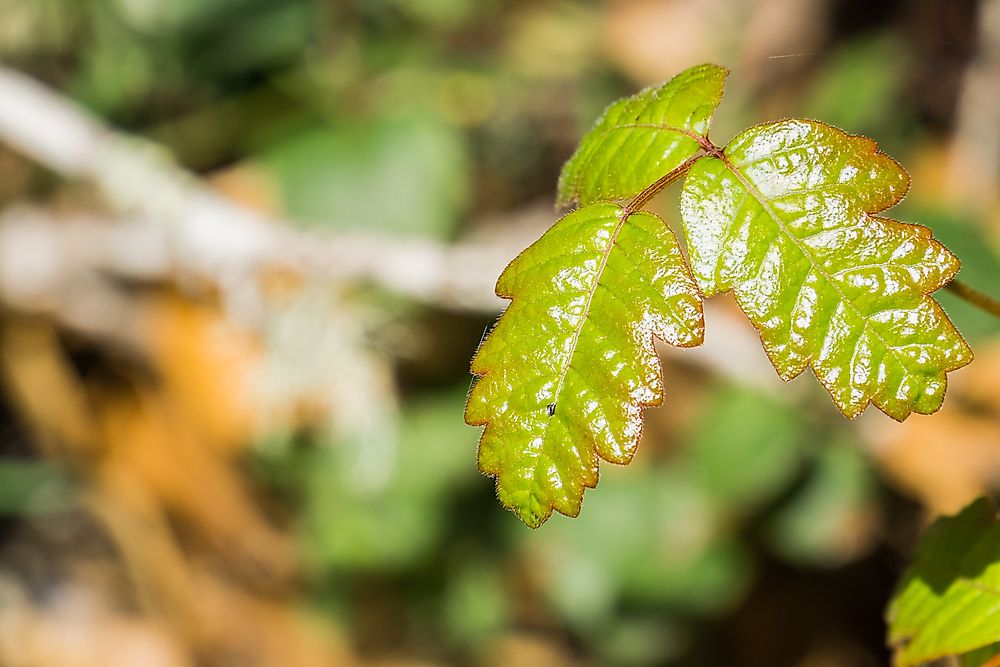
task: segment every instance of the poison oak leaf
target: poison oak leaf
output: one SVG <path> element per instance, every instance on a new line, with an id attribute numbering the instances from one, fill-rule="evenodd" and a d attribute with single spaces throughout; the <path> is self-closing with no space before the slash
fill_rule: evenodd
<path id="1" fill-rule="evenodd" d="M 498 498 L 530 527 L 540 526 L 554 510 L 573 516 L 579 513 L 584 489 L 597 484 L 599 457 L 614 463 L 627 464 L 636 450 L 642 427 L 642 408 L 662 402 L 663 384 L 653 336 L 677 346 L 698 345 L 704 337 L 701 298 L 679 250 L 677 240 L 661 219 L 649 213 L 633 213 L 611 202 L 590 205 L 566 215 L 507 267 L 497 282 L 497 295 L 513 300 L 473 358 L 472 372 L 479 377 L 471 391 L 466 408 L 466 422 L 486 426 L 479 445 L 479 469 L 496 478 Z"/>
<path id="2" fill-rule="evenodd" d="M 761 336 L 763 346 L 780 376 L 788 381 L 811 367 L 845 416 L 856 417 L 870 402 L 895 419 L 934 412 L 942 405 L 948 373 L 970 362 L 972 351 L 930 294 L 950 281 L 959 268 L 958 260 L 923 228 L 876 215 L 897 203 L 908 189 L 909 175 L 871 141 L 815 121 L 791 120 L 751 127 L 721 150 L 708 139 L 709 123 L 722 96 L 727 70 L 711 64 L 685 70 L 665 84 L 612 104 L 582 141 L 560 175 L 558 204 L 578 202 L 584 206 L 565 217 L 509 265 L 498 281 L 497 294 L 513 300 L 472 360 L 475 382 L 466 407 L 466 422 L 486 426 L 480 442 L 479 467 L 496 478 L 499 499 L 530 526 L 539 526 L 554 510 L 576 516 L 585 488 L 597 485 L 599 459 L 626 464 L 635 452 L 642 426 L 642 408 L 662 401 L 662 380 L 652 341 L 654 335 L 678 346 L 698 345 L 704 336 L 699 288 L 707 296 L 730 290 Z M 693 277 L 672 233 L 658 217 L 637 211 L 666 186 L 685 175 L 681 209 Z M 609 201 L 631 198 L 627 208 Z"/>
<path id="3" fill-rule="evenodd" d="M 721 100 L 728 71 L 716 65 L 707 64 L 689 68 L 661 86 L 651 87 L 611 105 L 581 141 L 577 150 L 564 167 L 559 180 L 557 205 L 561 206 L 576 202 L 585 205 L 594 201 L 620 199 L 633 196 L 698 152 L 706 141 L 711 118 Z"/>
<path id="4" fill-rule="evenodd" d="M 780 376 L 787 381 L 811 366 L 842 412 L 852 418 L 870 402 L 898 421 L 914 412 L 929 414 L 941 407 L 946 387 L 946 373 L 969 363 L 973 354 L 930 293 L 947 283 L 959 269 L 959 261 L 923 227 L 901 223 L 874 215 L 900 201 L 908 187 L 908 175 L 894 160 L 876 150 L 875 142 L 815 121 L 789 120 L 749 128 L 734 139 L 725 149 L 697 161 L 687 176 L 681 199 L 682 219 L 694 275 L 706 297 L 732 289 L 739 304 L 759 332 L 765 349 Z"/>

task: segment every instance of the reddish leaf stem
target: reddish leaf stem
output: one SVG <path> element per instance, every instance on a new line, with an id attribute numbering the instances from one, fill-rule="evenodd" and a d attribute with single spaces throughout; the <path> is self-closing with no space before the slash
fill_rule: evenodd
<path id="1" fill-rule="evenodd" d="M 690 157 L 675 168 L 648 186 L 632 199 L 625 208 L 626 217 L 638 211 L 651 199 L 665 188 L 688 172 L 695 162 L 706 154 L 718 157 L 722 157 L 722 150 L 706 137 L 692 132 L 683 131 L 683 133 L 698 142 L 704 152 Z"/>
<path id="2" fill-rule="evenodd" d="M 705 154 L 700 153 L 687 159 L 675 168 L 645 188 L 626 205 L 624 212 L 626 217 L 640 210 L 646 203 L 670 184 L 688 172 L 693 164 Z"/>

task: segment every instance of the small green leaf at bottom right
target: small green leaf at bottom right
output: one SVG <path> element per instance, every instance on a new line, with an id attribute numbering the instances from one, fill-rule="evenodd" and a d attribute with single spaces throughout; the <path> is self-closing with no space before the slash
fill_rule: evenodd
<path id="1" fill-rule="evenodd" d="M 889 643 L 894 648 L 894 664 L 900 667 L 920 665 L 942 657 L 964 655 L 1000 641 L 1000 527 L 996 510 L 990 501 L 984 498 L 976 501 L 954 516 L 938 519 L 927 531 L 920 543 L 915 560 L 905 574 L 888 607 Z M 981 655 L 989 663 L 990 655 Z"/>

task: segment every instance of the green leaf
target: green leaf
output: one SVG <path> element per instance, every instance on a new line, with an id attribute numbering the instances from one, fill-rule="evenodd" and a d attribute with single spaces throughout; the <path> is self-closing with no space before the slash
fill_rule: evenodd
<path id="1" fill-rule="evenodd" d="M 556 522 L 539 535 L 524 536 L 524 531 L 514 534 L 538 570 L 540 589 L 551 605 L 580 633 L 595 633 L 603 641 L 603 631 L 628 608 L 669 609 L 672 616 L 718 615 L 741 601 L 753 579 L 753 556 L 739 539 L 740 523 L 720 513 L 713 499 L 688 464 L 673 462 L 664 467 L 649 465 L 631 471 L 612 466 L 602 477 L 600 491 L 587 501 L 587 510 L 577 520 Z"/>
<path id="2" fill-rule="evenodd" d="M 497 281 L 497 294 L 513 300 L 473 359 L 472 372 L 480 377 L 470 393 L 465 418 L 470 425 L 487 425 L 480 442 L 479 465 L 482 472 L 496 477 L 499 500 L 530 526 L 537 527 L 555 510 L 573 516 L 578 515 L 584 489 L 597 485 L 599 456 L 614 463 L 628 464 L 636 448 L 642 428 L 641 409 L 662 402 L 663 381 L 653 342 L 653 335 L 675 346 L 697 346 L 703 339 L 702 302 L 673 235 L 660 218 L 648 213 L 628 213 L 622 206 L 608 203 L 590 205 L 566 215 L 510 264 Z"/>
<path id="3" fill-rule="evenodd" d="M 992 644 L 990 645 L 962 655 L 959 660 L 959 667 L 996 667 L 997 663 L 996 661 L 1000 656 L 1000 644 Z"/>
<path id="4" fill-rule="evenodd" d="M 694 275 L 706 296 L 732 289 L 742 309 L 760 332 L 764 347 L 780 376 L 788 381 L 810 366 L 845 416 L 856 417 L 870 402 L 898 421 L 915 412 L 929 414 L 941 407 L 946 387 L 946 373 L 970 362 L 972 352 L 938 304 L 926 296 L 949 281 L 959 268 L 958 260 L 931 236 L 929 229 L 881 218 L 875 214 L 897 203 L 908 189 L 908 175 L 895 161 L 876 150 L 875 142 L 814 121 L 790 120 L 752 127 L 736 137 L 724 151 L 697 161 L 690 171 L 682 193 L 682 215 Z"/>
<path id="5" fill-rule="evenodd" d="M 415 113 L 369 119 L 365 123 L 345 120 L 335 124 L 312 124 L 265 151 L 264 164 L 275 178 L 285 211 L 296 219 L 336 229 L 362 229 L 404 236 L 448 237 L 453 230 L 468 183 L 465 147 L 456 130 L 425 114 Z M 383 196 L 387 189 L 394 191 L 394 197 Z"/>
<path id="6" fill-rule="evenodd" d="M 955 516 L 939 519 L 928 529 L 918 548 L 916 560 L 906 573 L 888 608 L 889 642 L 895 648 L 895 664 L 902 667 L 924 663 L 944 656 L 963 654 L 1000 641 L 1000 524 L 996 519 L 996 511 L 987 499 L 979 499 Z"/>
<path id="7" fill-rule="evenodd" d="M 807 440 L 804 420 L 795 409 L 778 403 L 761 394 L 746 388 L 725 387 L 718 390 L 693 428 L 685 459 L 692 469 L 690 475 L 710 496 L 721 511 L 737 513 L 750 511 L 778 495 L 789 485 L 801 466 L 803 456 L 802 443 Z"/>
<path id="8" fill-rule="evenodd" d="M 765 531 L 767 541 L 774 552 L 798 566 L 835 568 L 861 555 L 869 544 L 877 521 L 877 510 L 874 506 L 876 483 L 869 461 L 857 443 L 844 436 L 837 436 L 829 440 L 820 439 L 807 477 L 788 499 L 769 517 Z"/>
<path id="9" fill-rule="evenodd" d="M 722 97 L 727 70 L 715 65 L 707 64 L 689 68 L 661 86 L 650 87 L 631 97 L 620 100 L 611 105 L 581 141 L 577 150 L 564 167 L 559 180 L 557 205 L 564 206 L 576 201 L 584 205 L 600 200 L 619 199 L 633 196 L 698 152 L 706 139 L 711 118 Z"/>

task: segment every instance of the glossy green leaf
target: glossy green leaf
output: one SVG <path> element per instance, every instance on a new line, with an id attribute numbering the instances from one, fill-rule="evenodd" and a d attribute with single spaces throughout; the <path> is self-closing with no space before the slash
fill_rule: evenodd
<path id="1" fill-rule="evenodd" d="M 727 70 L 715 65 L 705 64 L 685 70 L 663 85 L 650 87 L 631 97 L 617 101 L 608 108 L 580 143 L 578 149 L 564 167 L 559 180 L 557 206 L 577 202 L 583 205 L 600 200 L 619 199 L 633 196 L 698 152 L 707 136 L 711 118 L 722 97 Z"/>
<path id="2" fill-rule="evenodd" d="M 912 412 L 931 413 L 941 407 L 946 387 L 946 373 L 970 362 L 970 349 L 930 293 L 947 283 L 959 269 L 958 259 L 931 237 L 929 229 L 881 218 L 875 214 L 897 203 L 908 189 L 908 175 L 895 161 L 876 150 L 875 142 L 814 121 L 788 120 L 749 128 L 734 139 L 721 153 L 698 160 L 687 177 L 680 206 L 694 275 L 706 296 L 730 290 L 760 333 L 763 345 L 780 376 L 788 381 L 810 366 L 845 416 L 854 417 L 870 402 L 899 421 Z"/>
<path id="3" fill-rule="evenodd" d="M 979 499 L 956 516 L 939 519 L 930 527 L 920 543 L 915 561 L 905 574 L 888 610 L 889 642 L 895 649 L 895 664 L 901 667 L 921 664 L 944 656 L 963 654 L 1000 641 L 1000 528 L 993 505 L 987 499 Z"/>
<path id="4" fill-rule="evenodd" d="M 634 454 L 642 429 L 641 408 L 661 403 L 663 384 L 652 336 L 678 346 L 698 345 L 704 338 L 700 296 L 672 233 L 660 219 L 649 213 L 626 214 L 622 206 L 606 203 L 587 206 L 565 216 L 508 266 L 497 283 L 497 294 L 513 300 L 473 359 L 472 372 L 480 377 L 470 393 L 465 418 L 470 425 L 486 425 L 479 447 L 479 465 L 482 472 L 496 477 L 498 498 L 530 526 L 538 526 L 555 510 L 574 517 L 579 511 L 584 489 L 597 485 L 599 457 L 614 463 L 628 463 Z"/>

